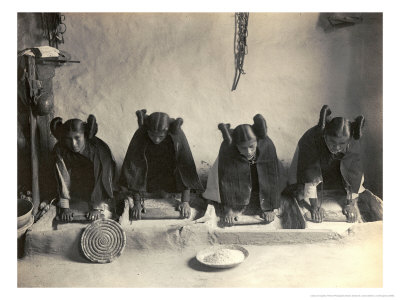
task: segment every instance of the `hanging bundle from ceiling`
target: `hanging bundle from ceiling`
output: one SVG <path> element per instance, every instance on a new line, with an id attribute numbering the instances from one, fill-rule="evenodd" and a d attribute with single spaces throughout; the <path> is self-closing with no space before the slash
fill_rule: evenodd
<path id="1" fill-rule="evenodd" d="M 57 48 L 59 43 L 64 43 L 63 35 L 66 30 L 66 25 L 62 22 L 65 20 L 65 16 L 60 13 L 42 13 L 42 18 L 43 34 L 45 38 L 49 41 L 49 46 Z"/>
<path id="2" fill-rule="evenodd" d="M 234 44 L 235 62 L 235 76 L 234 81 L 232 87 L 233 92 L 236 88 L 241 74 L 245 74 L 244 69 L 243 71 L 244 58 L 248 51 L 247 48 L 247 44 L 246 40 L 248 35 L 248 31 L 247 27 L 248 25 L 249 13 L 235 13 L 235 40 Z"/>

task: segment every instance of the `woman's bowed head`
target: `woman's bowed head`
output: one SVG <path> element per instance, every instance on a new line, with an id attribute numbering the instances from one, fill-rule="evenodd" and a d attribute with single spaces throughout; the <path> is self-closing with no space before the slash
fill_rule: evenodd
<path id="1" fill-rule="evenodd" d="M 50 124 L 50 128 L 53 135 L 61 144 L 71 151 L 77 153 L 82 153 L 85 148 L 86 140 L 93 138 L 96 134 L 98 129 L 96 121 L 94 115 L 89 115 L 87 122 L 85 122 L 79 119 L 71 119 L 62 124 L 62 118 L 58 117 L 53 119 Z"/>
<path id="2" fill-rule="evenodd" d="M 361 115 L 359 116 L 352 122 L 342 117 L 330 118 L 331 112 L 330 108 L 326 105 L 324 105 L 321 110 L 320 115 L 319 125 L 323 133 L 324 140 L 326 145 L 328 149 L 332 154 L 336 155 L 340 153 L 346 153 L 351 139 L 358 140 L 362 137 L 362 129 L 365 122 L 365 118 Z"/>
<path id="3" fill-rule="evenodd" d="M 170 118 L 168 114 L 160 112 L 153 113 L 149 116 L 146 115 L 146 110 L 140 110 L 136 112 L 138 119 L 139 127 L 145 125 L 149 137 L 152 142 L 157 145 L 164 141 L 168 134 L 168 132 L 172 123 L 181 123 L 174 126 L 182 126 L 183 120 L 179 118 L 176 120 Z"/>
<path id="4" fill-rule="evenodd" d="M 257 138 L 253 130 L 251 125 L 245 124 L 237 126 L 231 133 L 230 130 L 230 124 L 226 124 L 220 123 L 218 126 L 222 133 L 225 141 L 226 141 L 230 144 L 234 144 L 240 155 L 250 160 L 255 156 L 257 147 Z"/>

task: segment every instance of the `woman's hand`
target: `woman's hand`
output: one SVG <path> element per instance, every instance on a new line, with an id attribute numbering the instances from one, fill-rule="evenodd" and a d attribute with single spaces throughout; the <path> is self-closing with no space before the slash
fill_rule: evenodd
<path id="1" fill-rule="evenodd" d="M 190 206 L 188 202 L 181 202 L 178 207 L 178 209 L 180 212 L 182 218 L 189 218 L 191 214 L 191 211 Z"/>
<path id="2" fill-rule="evenodd" d="M 347 218 L 347 222 L 352 223 L 356 222 L 358 217 L 357 209 L 355 208 L 354 204 L 349 204 L 344 207 L 343 212 L 346 216 Z"/>
<path id="3" fill-rule="evenodd" d="M 61 220 L 65 222 L 69 222 L 73 220 L 73 213 L 70 208 L 61 208 L 60 211 L 60 216 Z"/>
<path id="4" fill-rule="evenodd" d="M 224 223 L 228 226 L 232 226 L 234 225 L 234 221 L 237 219 L 237 215 L 233 212 L 233 209 L 227 206 L 225 206 L 224 209 L 224 220 L 223 218 Z"/>
<path id="5" fill-rule="evenodd" d="M 129 204 L 129 220 L 131 221 L 135 219 L 137 220 L 141 220 L 142 206 L 140 200 L 133 200 L 133 206 L 131 201 Z"/>
<path id="6" fill-rule="evenodd" d="M 272 220 L 273 222 L 275 217 L 275 213 L 272 209 L 271 211 L 265 211 L 263 212 L 261 217 L 265 220 L 267 224 L 272 222 Z"/>
<path id="7" fill-rule="evenodd" d="M 317 223 L 321 223 L 323 220 L 325 216 L 325 212 L 323 208 L 313 207 L 312 206 L 311 211 L 312 220 Z"/>
<path id="8" fill-rule="evenodd" d="M 316 198 L 310 198 L 311 210 L 311 216 L 313 221 L 317 223 L 321 223 L 323 220 L 325 216 L 325 212 L 321 205 L 320 201 Z"/>
<path id="9" fill-rule="evenodd" d="M 100 210 L 94 209 L 92 210 L 86 214 L 86 218 L 90 221 L 94 221 L 100 218 L 100 217 L 102 213 L 102 211 Z"/>

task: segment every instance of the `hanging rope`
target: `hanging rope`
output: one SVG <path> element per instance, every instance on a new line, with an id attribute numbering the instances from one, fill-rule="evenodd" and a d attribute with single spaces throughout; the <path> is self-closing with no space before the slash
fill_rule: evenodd
<path id="1" fill-rule="evenodd" d="M 43 35 L 49 42 L 49 46 L 54 47 L 58 49 L 58 43 L 64 43 L 63 35 L 66 30 L 66 25 L 62 22 L 65 20 L 65 16 L 58 13 L 42 13 L 42 17 Z"/>
<path id="2" fill-rule="evenodd" d="M 235 39 L 234 43 L 235 63 L 235 76 L 234 81 L 232 87 L 233 92 L 236 88 L 240 78 L 240 75 L 245 73 L 243 69 L 244 59 L 245 56 L 248 52 L 246 40 L 248 35 L 247 25 L 248 26 L 249 13 L 235 13 Z"/>

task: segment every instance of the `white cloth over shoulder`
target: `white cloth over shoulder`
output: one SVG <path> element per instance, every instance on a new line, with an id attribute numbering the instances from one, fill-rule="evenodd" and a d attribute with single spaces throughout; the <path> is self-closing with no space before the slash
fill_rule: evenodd
<path id="1" fill-rule="evenodd" d="M 211 200 L 216 202 L 221 203 L 219 187 L 218 168 L 218 164 L 219 158 L 218 156 L 214 163 L 209 172 L 209 174 L 207 180 L 207 184 L 205 192 L 201 195 L 206 199 Z"/>
<path id="2" fill-rule="evenodd" d="M 41 55 L 41 57 L 57 57 L 60 55 L 60 51 L 56 48 L 48 46 L 40 46 L 38 47 L 33 47 L 37 49 L 38 49 Z M 21 51 L 20 55 L 24 55 L 35 56 L 35 55 L 31 49 L 27 49 L 22 52 Z"/>

